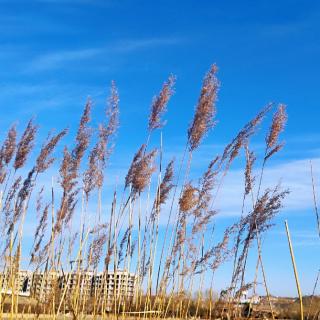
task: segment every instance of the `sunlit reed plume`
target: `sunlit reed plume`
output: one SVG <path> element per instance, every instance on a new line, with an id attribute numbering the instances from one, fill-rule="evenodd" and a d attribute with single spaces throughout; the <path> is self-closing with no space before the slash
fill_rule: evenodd
<path id="1" fill-rule="evenodd" d="M 16 146 L 16 136 L 17 134 L 15 126 L 12 126 L 9 130 L 6 138 L 0 151 L 0 184 L 3 184 L 6 178 L 7 174 L 7 167 L 14 155 L 15 150 Z"/>
<path id="2" fill-rule="evenodd" d="M 216 123 L 214 119 L 216 112 L 216 106 L 217 94 L 219 86 L 219 83 L 216 77 L 217 67 L 213 64 L 211 68 L 205 77 L 202 86 L 200 95 L 193 120 L 188 130 L 188 134 L 189 150 L 192 151 L 198 147 L 203 137 L 207 134 L 209 130 L 213 128 Z"/>
<path id="3" fill-rule="evenodd" d="M 30 120 L 18 144 L 17 145 L 17 150 L 13 166 L 15 170 L 19 169 L 19 168 L 23 167 L 32 148 L 33 148 L 35 136 L 36 134 L 37 128 L 38 127 L 33 124 L 33 120 Z"/>
<path id="4" fill-rule="evenodd" d="M 67 147 L 64 148 L 64 156 L 60 168 L 60 183 L 63 190 L 60 207 L 58 211 L 55 226 L 55 232 L 59 232 L 63 224 L 67 224 L 71 220 L 77 201 L 76 197 L 79 191 L 76 187 L 78 182 L 77 180 L 79 167 L 84 154 L 88 147 L 91 133 L 91 129 L 87 126 L 90 120 L 91 102 L 89 99 L 85 106 L 80 122 L 76 138 L 76 145 L 70 154 Z"/>
<path id="5" fill-rule="evenodd" d="M 280 104 L 275 114 L 274 115 L 271 127 L 266 139 L 266 143 L 268 148 L 270 149 L 275 146 L 278 140 L 279 135 L 284 129 L 287 120 L 286 107 L 285 105 Z"/>
<path id="6" fill-rule="evenodd" d="M 2 150 L 3 159 L 5 164 L 8 165 L 13 157 L 15 151 L 16 145 L 16 138 L 17 134 L 16 127 L 14 126 L 12 126 L 9 131 L 6 139 L 4 142 Z"/>
<path id="7" fill-rule="evenodd" d="M 149 118 L 148 130 L 151 131 L 155 130 L 155 129 L 163 127 L 165 123 L 161 118 L 166 111 L 167 105 L 170 98 L 174 92 L 174 86 L 176 78 L 175 78 L 172 74 L 164 84 L 158 96 L 154 97 L 151 108 L 151 112 Z"/>
<path id="8" fill-rule="evenodd" d="M 156 198 L 154 202 L 154 207 L 157 211 L 160 207 L 160 206 L 164 204 L 169 196 L 170 192 L 174 186 L 174 184 L 172 183 L 174 175 L 174 160 L 171 160 L 167 166 L 166 169 L 165 174 L 159 186 L 156 194 Z"/>
<path id="9" fill-rule="evenodd" d="M 196 205 L 198 201 L 199 197 L 199 190 L 193 186 L 192 185 L 191 183 L 187 183 L 184 188 L 182 195 L 179 200 L 179 207 L 181 212 L 188 212 L 192 210 Z"/>
<path id="10" fill-rule="evenodd" d="M 87 259 L 90 264 L 90 266 L 93 266 L 94 270 L 97 268 L 101 258 L 104 246 L 106 242 L 107 238 L 106 229 L 107 231 L 107 224 L 100 224 L 95 227 L 91 232 L 94 236 L 94 237 L 89 247 L 88 252 L 88 257 Z"/>
<path id="11" fill-rule="evenodd" d="M 157 152 L 155 149 L 149 152 L 145 152 L 145 145 L 142 145 L 138 151 L 135 155 L 130 167 L 128 173 L 126 177 L 125 185 L 127 188 L 130 184 L 132 186 L 132 190 L 133 194 L 142 192 L 148 184 L 152 175 L 156 169 L 154 165 L 154 159 Z"/>
<path id="12" fill-rule="evenodd" d="M 49 139 L 48 140 L 42 147 L 40 151 L 40 153 L 36 161 L 36 166 L 35 170 L 37 173 L 41 173 L 48 169 L 50 166 L 55 160 L 55 158 L 50 156 L 52 153 L 60 140 L 66 135 L 67 131 L 65 128 L 64 130 Z"/>
<path id="13" fill-rule="evenodd" d="M 246 158 L 245 177 L 245 195 L 247 195 L 251 192 L 255 178 L 252 174 L 253 166 L 256 159 L 254 152 L 250 151 L 249 150 L 247 145 L 246 148 Z"/>
<path id="14" fill-rule="evenodd" d="M 221 159 L 221 162 L 227 161 L 226 167 L 229 168 L 234 159 L 237 157 L 242 147 L 248 144 L 249 139 L 256 131 L 259 125 L 263 119 L 271 109 L 274 104 L 270 103 L 259 112 L 258 115 L 246 124 L 232 141 L 232 142 L 228 144 L 224 150 L 223 155 Z"/>
<path id="15" fill-rule="evenodd" d="M 91 108 L 92 106 L 91 100 L 88 100 L 84 109 L 80 122 L 78 130 L 76 137 L 76 145 L 74 149 L 73 149 L 71 153 L 73 161 L 73 166 L 74 166 L 73 170 L 76 172 L 79 169 L 80 163 L 87 148 L 88 147 L 91 133 L 91 129 L 88 126 L 90 119 Z"/>
<path id="16" fill-rule="evenodd" d="M 280 104 L 273 118 L 272 124 L 270 128 L 269 132 L 266 138 L 266 151 L 265 160 L 266 160 L 279 151 L 283 148 L 284 144 L 284 142 L 278 142 L 279 136 L 282 131 L 283 131 L 287 121 L 286 106 L 282 104 Z"/>

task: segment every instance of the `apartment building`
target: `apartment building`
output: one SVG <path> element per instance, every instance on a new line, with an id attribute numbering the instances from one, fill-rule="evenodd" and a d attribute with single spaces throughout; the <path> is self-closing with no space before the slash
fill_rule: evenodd
<path id="1" fill-rule="evenodd" d="M 22 296 L 30 296 L 32 284 L 32 278 L 33 274 L 31 271 L 25 270 L 20 270 L 17 272 L 11 277 L 10 272 L 7 272 L 0 274 L 0 292 L 6 294 L 12 294 L 12 289 L 14 289 L 14 292 Z M 14 285 L 11 285 L 13 281 Z"/>
<path id="2" fill-rule="evenodd" d="M 20 295 L 31 296 L 41 301 L 48 299 L 54 290 L 59 294 L 69 295 L 76 291 L 82 297 L 87 299 L 95 296 L 104 298 L 107 306 L 111 306 L 115 299 L 118 301 L 132 301 L 134 297 L 136 277 L 135 274 L 120 270 L 104 272 L 81 271 L 77 272 L 70 272 L 64 273 L 56 271 L 40 272 L 33 272 L 26 270 L 20 270 L 15 277 L 15 293 Z M 10 275 L 4 273 L 0 275 L 1 291 L 11 295 Z"/>

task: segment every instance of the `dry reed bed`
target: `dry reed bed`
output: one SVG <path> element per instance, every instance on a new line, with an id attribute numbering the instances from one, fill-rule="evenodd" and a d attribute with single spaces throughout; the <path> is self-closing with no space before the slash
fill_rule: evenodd
<path id="1" fill-rule="evenodd" d="M 150 142 L 156 132 L 164 130 L 165 122 L 164 117 L 170 99 L 174 93 L 175 77 L 170 75 L 159 93 L 152 101 L 145 140 L 135 154 L 125 177 L 124 191 L 114 190 L 110 213 L 103 211 L 103 198 L 104 174 L 115 144 L 115 139 L 119 125 L 119 98 L 116 84 L 112 82 L 105 120 L 96 128 L 90 128 L 92 102 L 88 100 L 81 117 L 74 145 L 64 147 L 59 173 L 60 191 L 45 185 L 41 187 L 38 180 L 57 160 L 54 155 L 57 146 L 68 133 L 67 129 L 49 137 L 44 143 L 31 169 L 26 167 L 26 162 L 32 153 L 38 128 L 32 119 L 19 138 L 15 125 L 10 128 L 0 150 L 0 204 L 2 241 L 1 246 L 2 261 L 10 279 L 2 291 L 12 290 L 10 309 L 11 319 L 18 313 L 18 294 L 14 290 L 15 277 L 20 265 L 24 224 L 28 215 L 34 216 L 30 209 L 33 194 L 37 193 L 35 204 L 38 219 L 29 264 L 33 270 L 66 271 L 66 261 L 76 260 L 73 270 L 80 275 L 82 269 L 94 271 L 126 269 L 136 273 L 135 300 L 129 301 L 115 294 L 111 312 L 115 317 L 124 312 L 158 310 L 156 317 L 174 317 L 185 318 L 199 315 L 211 318 L 217 316 L 216 303 L 213 292 L 215 271 L 227 260 L 233 260 L 233 270 L 230 283 L 223 298 L 223 305 L 231 308 L 245 290 L 256 290 L 258 269 L 262 267 L 264 288 L 269 296 L 267 280 L 262 261 L 261 237 L 271 227 L 273 219 L 282 207 L 282 201 L 288 192 L 277 185 L 270 189 L 263 190 L 264 169 L 273 156 L 284 146 L 279 137 L 287 121 L 285 106 L 270 104 L 265 107 L 250 121 L 246 124 L 220 154 L 213 158 L 198 181 L 190 181 L 193 154 L 199 149 L 203 140 L 216 125 L 216 106 L 219 84 L 217 77 L 217 67 L 213 64 L 204 78 L 193 118 L 188 128 L 184 154 L 178 162 L 163 163 L 162 138 L 157 149 L 149 149 Z M 246 161 L 244 172 L 245 187 L 241 195 L 243 203 L 239 220 L 225 230 L 222 239 L 214 244 L 211 229 L 217 212 L 215 202 L 230 168 L 237 157 L 244 157 Z M 107 317 L 107 309 L 105 300 L 97 288 L 92 298 L 81 297 L 80 284 L 71 293 L 54 287 L 45 304 L 38 300 L 38 313 L 45 312 L 54 318 L 64 312 L 66 303 L 74 318 L 80 318 L 86 313 Z M 265 138 L 265 151 L 260 168 L 256 165 L 256 155 L 250 148 L 250 139 L 256 134 L 261 123 L 273 112 L 270 126 Z M 256 278 L 249 281 L 245 277 L 250 248 L 258 248 Z M 97 198 L 96 215 L 89 219 L 88 207 L 93 196 Z M 164 232 L 159 237 L 159 221 L 162 214 L 167 218 Z M 45 201 L 43 195 L 49 189 L 52 199 Z M 77 216 L 81 217 L 79 229 L 74 227 Z M 4 310 L 4 300 L 2 296 L 0 315 Z M 147 198 L 147 210 L 140 205 Z M 202 293 L 210 283 L 206 296 Z M 251 211 L 244 210 L 249 205 Z M 260 172 L 256 177 L 253 172 Z"/>

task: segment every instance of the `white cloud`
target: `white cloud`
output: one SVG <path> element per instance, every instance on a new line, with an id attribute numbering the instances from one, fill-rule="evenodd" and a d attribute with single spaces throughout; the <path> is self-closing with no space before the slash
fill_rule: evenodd
<path id="1" fill-rule="evenodd" d="M 30 64 L 26 67 L 26 72 L 43 71 L 58 68 L 68 63 L 75 61 L 85 61 L 102 55 L 105 57 L 109 57 L 113 54 L 126 54 L 131 52 L 155 47 L 176 45 L 182 42 L 183 39 L 171 37 L 164 37 L 162 38 L 129 39 L 114 42 L 102 47 L 90 48 L 85 48 L 70 50 L 62 50 L 41 55 L 32 60 Z"/>
<path id="2" fill-rule="evenodd" d="M 311 183 L 309 158 L 302 160 L 294 160 L 279 164 L 267 166 L 264 173 L 263 184 L 262 183 L 263 188 L 275 186 L 281 180 L 281 187 L 290 189 L 290 193 L 286 198 L 284 202 L 284 211 L 297 212 L 303 212 L 313 210 L 312 188 Z M 243 171 L 237 170 L 231 170 L 228 174 L 226 178 L 217 201 L 217 206 L 223 216 L 227 216 L 240 215 L 241 205 L 243 190 Z M 316 158 L 312 160 L 316 176 L 320 169 L 320 158 Z"/>

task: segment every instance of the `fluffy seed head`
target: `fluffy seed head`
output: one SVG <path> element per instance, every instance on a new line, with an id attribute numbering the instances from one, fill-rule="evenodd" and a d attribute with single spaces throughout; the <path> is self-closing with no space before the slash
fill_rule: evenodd
<path id="1" fill-rule="evenodd" d="M 148 130 L 151 131 L 155 130 L 155 129 L 163 127 L 164 123 L 161 119 L 161 118 L 163 114 L 166 110 L 168 102 L 170 98 L 174 92 L 174 86 L 176 78 L 175 78 L 172 74 L 164 84 L 158 96 L 154 97 L 151 108 L 151 112 L 149 118 Z"/>
<path id="2" fill-rule="evenodd" d="M 205 77 L 203 83 L 200 95 L 198 102 L 193 120 L 188 130 L 188 134 L 189 150 L 192 151 L 200 145 L 201 141 L 205 135 L 210 129 L 214 127 L 215 123 L 214 119 L 216 112 L 216 106 L 217 94 L 219 86 L 219 83 L 216 77 L 217 68 L 216 65 L 212 65 L 211 68 Z"/>
<path id="3" fill-rule="evenodd" d="M 193 187 L 191 183 L 188 183 L 184 188 L 183 193 L 180 199 L 179 198 L 179 203 L 180 211 L 185 213 L 188 212 L 193 209 L 196 205 L 198 201 L 198 189 L 194 187 Z"/>
<path id="4" fill-rule="evenodd" d="M 33 120 L 31 119 L 28 123 L 28 124 L 17 146 L 17 150 L 15 159 L 13 167 L 16 170 L 20 168 L 24 165 L 31 150 L 33 148 L 35 136 L 36 135 L 37 127 L 33 124 Z"/>
<path id="5" fill-rule="evenodd" d="M 128 173 L 126 177 L 126 182 L 125 186 L 127 187 L 131 184 L 133 193 L 139 193 L 143 191 L 148 184 L 150 180 L 151 176 L 155 170 L 154 161 L 157 151 L 153 149 L 150 153 L 145 152 L 145 145 L 142 145 L 138 151 L 135 155 L 130 167 Z"/>
<path id="6" fill-rule="evenodd" d="M 54 162 L 55 158 L 51 157 L 50 157 L 55 148 L 58 143 L 67 132 L 66 128 L 64 130 L 49 139 L 46 144 L 44 144 L 36 161 L 36 172 L 41 173 L 48 169 L 53 162 Z"/>
<path id="7" fill-rule="evenodd" d="M 14 154 L 16 146 L 16 135 L 17 137 L 16 127 L 14 126 L 12 126 L 8 132 L 8 134 L 6 139 L 4 142 L 2 150 L 2 154 L 3 160 L 6 165 L 8 165 L 12 158 Z"/>
<path id="8" fill-rule="evenodd" d="M 281 132 L 283 131 L 287 121 L 286 105 L 280 104 L 275 114 L 274 115 L 271 127 L 267 136 L 266 139 L 267 148 L 271 149 L 272 148 L 277 144 L 278 138 Z"/>

